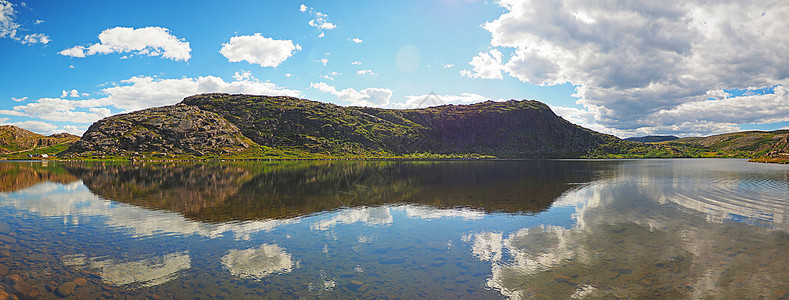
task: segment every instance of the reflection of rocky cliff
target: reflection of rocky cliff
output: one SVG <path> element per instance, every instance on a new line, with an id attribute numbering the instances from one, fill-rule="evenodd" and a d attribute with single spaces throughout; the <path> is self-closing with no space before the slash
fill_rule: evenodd
<path id="1" fill-rule="evenodd" d="M 165 209 L 181 213 L 190 218 L 211 222 L 237 220 L 289 218 L 343 207 L 372 206 L 401 203 L 425 205 L 442 208 L 462 207 L 488 211 L 515 213 L 539 212 L 547 208 L 553 200 L 578 183 L 588 182 L 596 177 L 597 173 L 583 171 L 583 165 L 595 162 L 543 161 L 496 162 L 367 162 L 223 163 L 141 164 L 83 164 L 67 165 L 67 169 L 82 180 L 94 193 L 111 200 L 158 209 Z"/>
<path id="2" fill-rule="evenodd" d="M 79 177 L 92 192 L 106 199 L 157 209 L 164 209 L 187 214 L 194 213 L 206 208 L 221 205 L 230 196 L 237 193 L 240 185 L 251 178 L 250 171 L 234 165 L 226 164 L 200 164 L 188 163 L 174 164 L 170 163 L 154 164 L 106 164 L 100 163 L 88 164 L 69 164 L 64 167 L 75 176 Z"/>
<path id="3" fill-rule="evenodd" d="M 12 192 L 26 188 L 39 183 L 48 181 L 66 184 L 77 180 L 78 179 L 61 168 L 50 168 L 39 162 L 31 163 L 0 163 L 0 192 Z"/>

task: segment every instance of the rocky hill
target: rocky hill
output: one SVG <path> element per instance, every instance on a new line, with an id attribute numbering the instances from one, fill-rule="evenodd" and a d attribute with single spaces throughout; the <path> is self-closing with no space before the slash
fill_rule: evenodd
<path id="1" fill-rule="evenodd" d="M 177 155 L 181 154 L 199 156 L 210 154 L 223 154 L 241 151 L 255 144 L 244 136 L 237 127 L 218 115 L 193 106 L 175 105 L 148 109 L 107 117 L 91 125 L 82 138 L 61 154 L 66 157 L 83 156 L 134 156 L 143 153 L 157 153 Z"/>
<path id="2" fill-rule="evenodd" d="M 347 107 L 290 97 L 278 97 L 220 94 L 205 94 L 188 97 L 180 103 L 216 113 L 238 127 L 245 136 L 261 145 L 272 147 L 291 147 L 329 155 L 347 155 L 374 156 L 385 154 L 437 153 L 441 154 L 472 153 L 502 157 L 578 157 L 601 144 L 619 140 L 612 136 L 598 133 L 573 124 L 555 115 L 546 104 L 535 101 L 486 102 L 468 105 L 445 105 L 431 108 L 402 110 L 355 107 Z"/>
<path id="3" fill-rule="evenodd" d="M 61 144 L 70 143 L 79 139 L 80 137 L 66 133 L 52 134 L 54 135 L 47 136 L 29 131 L 12 125 L 2 125 L 0 128 L 0 153 L 3 154 L 19 152 Z"/>

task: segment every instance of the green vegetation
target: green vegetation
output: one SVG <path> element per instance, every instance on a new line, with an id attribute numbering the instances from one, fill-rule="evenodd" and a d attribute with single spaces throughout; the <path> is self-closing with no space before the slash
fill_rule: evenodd
<path id="1" fill-rule="evenodd" d="M 5 125 L 0 127 L 0 159 L 28 159 L 32 157 L 39 157 L 42 153 L 51 156 L 66 149 L 80 137 L 64 133 L 45 136 L 15 126 Z"/>

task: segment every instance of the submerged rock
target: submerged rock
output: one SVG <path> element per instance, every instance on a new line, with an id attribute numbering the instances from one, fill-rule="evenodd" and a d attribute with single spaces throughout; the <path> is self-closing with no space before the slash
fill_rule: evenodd
<path id="1" fill-rule="evenodd" d="M 77 286 L 77 283 L 73 282 L 68 282 L 59 286 L 56 290 L 56 294 L 61 297 L 65 297 L 71 294 Z"/>

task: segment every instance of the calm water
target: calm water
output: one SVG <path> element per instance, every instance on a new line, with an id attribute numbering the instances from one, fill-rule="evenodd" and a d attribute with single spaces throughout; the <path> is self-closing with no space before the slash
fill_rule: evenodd
<path id="1" fill-rule="evenodd" d="M 5 292 L 24 298 L 81 298 L 130 297 L 135 299 L 382 298 L 560 299 L 575 298 L 680 298 L 785 299 L 789 297 L 789 166 L 756 164 L 738 160 L 695 160 L 395 162 L 160 163 L 0 163 L 0 299 Z"/>

